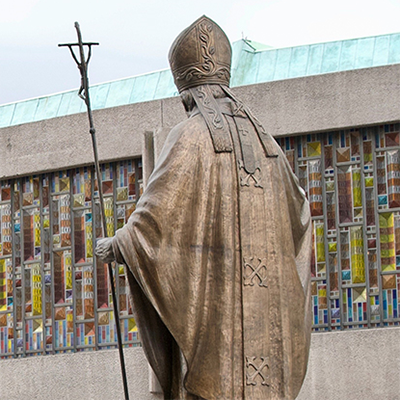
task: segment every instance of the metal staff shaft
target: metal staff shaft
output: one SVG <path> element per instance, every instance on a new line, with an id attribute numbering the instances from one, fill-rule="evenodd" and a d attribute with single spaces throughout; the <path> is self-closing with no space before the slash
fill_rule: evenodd
<path id="1" fill-rule="evenodd" d="M 83 43 L 80 28 L 78 22 L 75 22 L 75 26 L 78 38 L 78 43 L 70 44 L 59 44 L 60 47 L 65 46 L 69 48 L 72 56 L 80 71 L 81 75 L 81 86 L 78 95 L 84 100 L 87 107 L 87 113 L 88 117 L 94 157 L 95 170 L 97 178 L 100 203 L 101 215 L 104 237 L 108 237 L 107 227 L 105 215 L 104 201 L 102 189 L 102 183 L 99 163 L 95 130 L 90 102 L 88 77 L 87 72 L 87 65 L 91 56 L 91 46 L 100 44 L 92 42 Z M 113 305 L 117 335 L 117 339 L 120 361 L 124 390 L 125 400 L 129 400 L 128 388 L 123 350 L 117 299 L 116 294 L 116 279 L 113 279 L 115 275 L 112 270 L 112 264 L 108 262 L 108 272 L 111 283 Z M 73 50 L 75 46 L 79 46 L 80 60 L 78 60 Z M 84 45 L 88 46 L 88 57 L 86 61 L 84 52 Z"/>

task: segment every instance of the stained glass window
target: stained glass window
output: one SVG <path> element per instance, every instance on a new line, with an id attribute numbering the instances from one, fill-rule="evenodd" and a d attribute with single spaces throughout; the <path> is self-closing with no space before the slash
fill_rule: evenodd
<path id="1" fill-rule="evenodd" d="M 94 237 L 102 237 L 98 188 L 91 166 L 74 169 L 4 181 L 0 185 L 0 357 L 5 358 L 9 357 L 111 348 L 116 346 L 115 323 L 110 283 L 106 266 L 94 257 Z M 134 209 L 142 189 L 142 169 L 140 159 L 102 165 L 102 174 L 108 234 L 112 235 L 116 229 L 124 225 Z M 124 266 L 116 265 L 116 271 L 122 338 L 126 347 L 139 345 L 138 333 L 129 303 Z"/>
<path id="2" fill-rule="evenodd" d="M 282 138 L 278 140 L 309 199 L 313 226 L 312 232 L 313 236 L 311 271 L 312 275 L 312 302 L 314 330 L 324 330 L 372 327 L 377 326 L 398 325 L 400 320 L 398 292 L 400 283 L 400 124 L 388 124 L 379 126 L 337 131 L 298 137 Z"/>
<path id="3" fill-rule="evenodd" d="M 107 267 L 93 256 L 94 238 L 102 236 L 98 190 L 92 167 L 81 167 L 58 172 L 0 181 L 0 358 L 116 347 L 115 322 Z M 313 329 L 317 331 L 393 325 L 399 325 L 400 250 L 400 123 L 284 138 L 278 140 L 309 200 L 312 219 L 312 258 L 311 262 Z M 124 225 L 134 210 L 142 189 L 141 160 L 129 160 L 101 165 L 107 230 L 108 236 Z M 137 346 L 140 340 L 130 306 L 124 266 L 116 265 L 116 277 L 122 336 L 125 346 Z"/>

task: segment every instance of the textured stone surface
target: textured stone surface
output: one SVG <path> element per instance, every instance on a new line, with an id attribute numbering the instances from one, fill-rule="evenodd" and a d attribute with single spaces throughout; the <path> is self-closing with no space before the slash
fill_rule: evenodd
<path id="1" fill-rule="evenodd" d="M 339 129 L 367 125 L 379 124 L 399 120 L 399 115 L 396 104 L 400 101 L 400 66 L 395 64 L 390 66 L 364 69 L 285 80 L 243 87 L 234 89 L 237 94 L 248 104 L 261 121 L 267 130 L 274 136 L 299 134 Z"/>
<path id="2" fill-rule="evenodd" d="M 38 172 L 57 170 L 74 166 L 85 165 L 93 163 L 93 152 L 86 114 L 80 113 L 75 115 L 0 129 L 0 142 L 4 144 L 0 149 L 0 157 L 3 161 L 0 165 L 0 178 L 22 175 Z M 143 134 L 148 131 L 153 131 L 160 121 L 160 101 L 148 103 L 143 103 L 131 106 L 117 107 L 94 112 L 94 117 L 99 156 L 100 160 L 105 161 L 138 157 L 142 154 Z"/>
<path id="3" fill-rule="evenodd" d="M 91 399 L 102 400 L 115 400 L 124 399 L 124 394 L 118 353 L 117 349 L 108 351 L 88 352 L 72 354 L 62 354 L 50 356 L 40 356 L 22 359 L 6 360 L 0 361 L 1 399 L 14 400 L 29 399 L 52 400 L 56 399 L 75 400 L 87 400 Z M 148 365 L 141 348 L 131 348 L 123 350 L 125 355 L 130 399 L 151 400 L 156 400 L 160 397 L 149 392 L 149 378 Z"/>
<path id="4" fill-rule="evenodd" d="M 392 400 L 400 398 L 400 328 L 390 328 L 371 329 L 361 330 L 347 330 L 343 332 L 317 333 L 312 335 L 310 356 L 306 378 L 297 400 L 332 400 L 355 399 L 382 400 Z"/>

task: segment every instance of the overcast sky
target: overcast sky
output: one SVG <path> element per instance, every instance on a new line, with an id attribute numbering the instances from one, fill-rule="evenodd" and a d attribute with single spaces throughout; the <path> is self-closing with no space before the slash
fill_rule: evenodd
<path id="1" fill-rule="evenodd" d="M 232 42 L 243 37 L 277 47 L 281 47 L 398 32 L 400 31 L 400 0 L 203 0 L 199 1 L 189 0 L 0 0 L 0 104 L 32 98 L 76 88 L 80 85 L 79 73 L 67 49 L 57 47 L 57 43 L 76 42 L 75 20 L 80 23 L 84 41 L 100 41 L 100 46 L 95 47 L 89 70 L 90 83 L 94 84 L 150 72 L 168 67 L 167 55 L 170 46 L 176 36 L 196 19 L 205 14 L 217 22 L 225 31 Z"/>

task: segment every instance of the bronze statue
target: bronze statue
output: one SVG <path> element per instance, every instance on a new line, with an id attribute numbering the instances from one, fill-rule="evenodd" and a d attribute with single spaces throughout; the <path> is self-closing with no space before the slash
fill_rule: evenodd
<path id="1" fill-rule="evenodd" d="M 229 89 L 231 49 L 229 42 L 221 28 L 204 15 L 180 34 L 173 44 L 169 56 L 172 72 L 189 118 L 175 127 L 170 133 L 145 190 L 126 226 L 118 230 L 114 238 L 100 240 L 96 252 L 105 261 L 115 259 L 127 266 L 132 302 L 145 353 L 160 382 L 166 399 L 295 399 L 299 391 L 306 373 L 311 329 L 310 278 L 311 227 L 308 202 L 282 151 L 249 110 Z"/>

